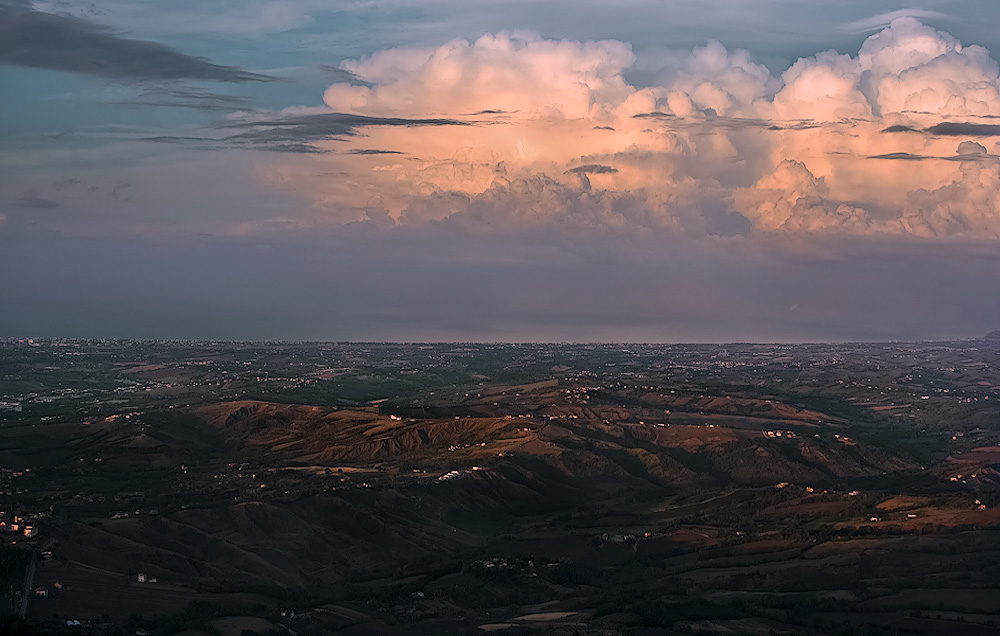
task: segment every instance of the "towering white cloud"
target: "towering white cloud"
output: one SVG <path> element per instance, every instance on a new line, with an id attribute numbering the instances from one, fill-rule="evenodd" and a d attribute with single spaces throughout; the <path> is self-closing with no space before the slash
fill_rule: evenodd
<path id="1" fill-rule="evenodd" d="M 933 190 L 918 189 L 909 194 L 899 223 L 903 231 L 930 237 L 940 237 L 961 235 L 989 239 L 1000 239 L 1000 161 L 995 156 L 980 160 L 970 160 L 961 162 L 960 177 L 951 183 Z M 963 155 L 967 157 L 983 157 L 973 148 L 973 154 Z"/>
<path id="2" fill-rule="evenodd" d="M 487 34 L 473 41 L 455 40 L 437 48 L 391 49 L 340 64 L 361 81 L 330 85 L 323 98 L 331 110 L 373 117 L 445 117 L 459 121 L 446 127 L 362 126 L 353 137 L 320 143 L 327 155 L 303 158 L 279 177 L 297 182 L 316 199 L 318 214 L 332 214 L 342 221 L 368 219 L 373 200 L 399 224 L 449 220 L 482 224 L 539 226 L 548 223 L 654 227 L 701 233 L 714 226 L 711 216 L 739 212 L 755 233 L 904 233 L 928 236 L 997 237 L 997 158 L 986 148 L 991 130 L 965 126 L 935 135 L 933 126 L 946 121 L 976 123 L 979 117 L 1000 112 L 1000 68 L 983 47 L 969 46 L 910 17 L 900 17 L 865 41 L 856 55 L 828 51 L 798 60 L 777 78 L 745 50 L 728 50 L 717 41 L 665 61 L 657 85 L 635 86 L 624 79 L 636 59 L 628 43 L 610 40 L 581 42 L 548 40 L 531 33 Z M 302 176 L 302 167 L 320 161 L 325 168 L 315 176 Z"/>
<path id="3" fill-rule="evenodd" d="M 773 100 L 778 117 L 834 121 L 847 118 L 885 117 L 893 113 L 913 116 L 956 117 L 996 113 L 1000 107 L 1000 69 L 987 50 L 978 46 L 965 47 L 949 34 L 930 28 L 910 16 L 895 19 L 887 28 L 867 38 L 856 58 L 830 51 L 800 60 L 781 76 L 785 85 Z"/>
<path id="4" fill-rule="evenodd" d="M 847 203 L 830 200 L 830 190 L 824 178 L 813 175 L 803 163 L 792 160 L 784 160 L 778 165 L 774 171 L 760 179 L 752 188 L 738 190 L 735 194 L 737 206 L 754 224 L 757 229 L 767 231 L 812 232 L 840 230 L 855 233 L 864 233 L 872 228 L 872 222 L 865 210 Z"/>
<path id="5" fill-rule="evenodd" d="M 913 112 L 948 117 L 987 115 L 1000 112 L 1000 69 L 987 50 L 979 46 L 964 46 L 949 34 L 929 28 L 913 18 L 899 18 L 884 30 L 868 38 L 863 45 L 857 59 L 863 77 L 858 82 L 867 84 L 870 98 L 880 114 Z"/>
<path id="6" fill-rule="evenodd" d="M 784 86 L 773 99 L 773 112 L 780 119 L 828 121 L 838 121 L 848 119 L 871 119 L 872 108 L 860 87 L 861 72 L 857 59 L 828 50 L 814 57 L 800 59 L 782 75 Z"/>
<path id="7" fill-rule="evenodd" d="M 675 115 L 685 117 L 697 111 L 705 112 L 710 109 L 720 116 L 756 116 L 763 110 L 779 85 L 766 66 L 755 62 L 748 51 L 740 49 L 729 52 L 720 42 L 712 41 L 707 46 L 695 48 L 690 56 L 686 57 L 674 72 L 665 74 L 670 83 L 659 90 L 668 93 L 668 109 Z"/>
<path id="8" fill-rule="evenodd" d="M 337 83 L 327 89 L 323 100 L 334 110 L 371 115 L 420 116 L 437 113 L 453 115 L 501 110 L 525 115 L 604 119 L 636 90 L 624 81 L 621 72 L 636 60 L 629 45 L 618 41 L 580 42 L 546 40 L 532 33 L 484 35 L 473 42 L 457 39 L 435 49 L 389 49 L 363 59 L 344 62 L 341 67 L 373 87 Z"/>

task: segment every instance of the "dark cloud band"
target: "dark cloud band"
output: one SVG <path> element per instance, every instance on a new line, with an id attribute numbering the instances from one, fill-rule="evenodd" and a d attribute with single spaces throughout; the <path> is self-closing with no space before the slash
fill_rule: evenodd
<path id="1" fill-rule="evenodd" d="M 277 118 L 231 124 L 226 128 L 243 130 L 226 138 L 227 142 L 240 145 L 247 145 L 267 150 L 303 153 L 318 153 L 323 151 L 313 146 L 315 142 L 352 136 L 357 128 L 364 126 L 393 126 L 408 127 L 431 126 L 466 126 L 475 124 L 453 119 L 420 119 L 373 117 L 340 113 L 321 113 L 317 114 Z M 386 151 L 355 152 L 355 154 L 388 154 Z"/>
<path id="2" fill-rule="evenodd" d="M 950 136 L 1000 136 L 1000 125 L 994 124 L 983 124 L 964 122 L 942 122 L 925 129 L 930 133 L 935 135 Z"/>
<path id="3" fill-rule="evenodd" d="M 237 67 L 214 64 L 203 58 L 187 55 L 160 43 L 123 38 L 107 28 L 76 17 L 46 13 L 34 10 L 20 3 L 7 2 L 0 4 L 0 64 L 40 68 L 93 75 L 122 81 L 185 80 L 205 80 L 225 82 L 249 82 L 270 81 L 274 78 Z"/>

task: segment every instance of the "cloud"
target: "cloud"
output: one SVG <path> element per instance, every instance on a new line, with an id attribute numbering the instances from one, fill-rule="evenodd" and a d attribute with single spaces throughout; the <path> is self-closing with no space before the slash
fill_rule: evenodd
<path id="1" fill-rule="evenodd" d="M 296 182 L 334 222 L 366 221 L 373 200 L 402 226 L 439 221 L 481 228 L 512 225 L 565 228 L 589 225 L 663 229 L 696 235 L 731 231 L 761 234 L 913 234 L 938 237 L 972 234 L 989 225 L 963 206 L 976 205 L 974 191 L 991 180 L 958 164 L 990 160 L 983 146 L 962 145 L 957 155 L 946 138 L 993 136 L 995 125 L 978 120 L 993 109 L 999 86 L 997 65 L 983 48 L 969 46 L 910 17 L 893 16 L 889 26 L 866 39 L 856 56 L 827 51 L 798 60 L 777 78 L 743 49 L 730 51 L 717 42 L 665 59 L 654 86 L 634 86 L 624 79 L 635 57 L 626 43 L 607 40 L 582 42 L 547 40 L 533 33 L 490 33 L 473 41 L 455 40 L 439 47 L 391 49 L 339 65 L 355 80 L 333 84 L 324 94 L 325 105 L 338 112 L 248 124 L 253 129 L 236 137 L 258 144 L 301 143 L 324 153 L 314 164 L 299 163 L 268 177 L 276 183 Z M 916 191 L 947 193 L 961 189 L 946 224 L 929 201 L 939 195 L 915 195 Z"/>
<path id="2" fill-rule="evenodd" d="M 925 130 L 932 135 L 955 136 L 975 136 L 979 137 L 994 136 L 1000 136 L 1000 125 L 992 124 L 985 124 L 966 122 L 941 122 L 941 123 L 930 126 Z"/>
<path id="3" fill-rule="evenodd" d="M 336 83 L 346 83 L 346 84 L 372 87 L 371 83 L 363 81 L 350 71 L 336 66 L 323 64 L 320 68 L 328 79 Z"/>
<path id="4" fill-rule="evenodd" d="M 0 3 L 0 64 L 50 69 L 97 76 L 125 82 L 176 80 L 207 80 L 225 82 L 252 82 L 269 81 L 273 78 L 237 67 L 218 65 L 199 57 L 190 56 L 159 43 L 124 38 L 107 28 L 81 18 L 37 11 L 19 2 Z"/>
<path id="5" fill-rule="evenodd" d="M 244 131 L 226 136 L 222 141 L 238 145 L 249 145 L 257 148 L 275 151 L 311 154 L 323 154 L 326 150 L 316 146 L 317 142 L 353 137 L 359 128 L 390 127 L 415 127 L 472 126 L 471 122 L 440 118 L 426 118 L 410 119 L 398 117 L 374 117 L 342 113 L 329 113 L 318 113 L 277 115 L 225 124 L 222 131 L 237 129 Z M 352 149 L 350 154 L 363 155 L 400 154 L 396 150 Z"/>
<path id="6" fill-rule="evenodd" d="M 588 164 L 586 165 L 578 166 L 570 169 L 566 172 L 577 174 L 616 174 L 618 171 L 615 167 L 597 164 Z"/>
<path id="7" fill-rule="evenodd" d="M 907 232 L 928 237 L 974 236 L 987 239 L 1000 239 L 1000 159 L 994 157 L 981 161 L 967 161 L 960 164 L 960 177 L 951 183 L 936 189 L 917 189 L 908 196 L 900 223 Z M 964 146 L 966 153 L 972 149 L 979 156 L 979 150 Z"/>
<path id="8" fill-rule="evenodd" d="M 978 143 L 970 141 L 962 141 L 957 148 L 957 155 L 962 156 L 967 156 L 984 157 L 988 155 L 986 147 Z"/>
<path id="9" fill-rule="evenodd" d="M 990 115 L 1000 109 L 1000 68 L 985 49 L 975 45 L 965 47 L 952 36 L 927 26 L 912 17 L 898 17 L 888 27 L 866 39 L 856 57 L 829 51 L 798 60 L 782 77 L 785 85 L 774 98 L 774 107 L 777 117 L 829 121 L 878 118 L 893 114 L 936 117 Z"/>
<path id="10" fill-rule="evenodd" d="M 803 163 L 792 160 L 785 160 L 750 188 L 737 191 L 735 195 L 737 207 L 753 224 L 756 229 L 767 231 L 781 231 L 797 233 L 807 233 L 836 231 L 852 233 L 868 233 L 873 224 L 866 210 L 847 203 L 833 200 L 824 178 L 813 175 Z"/>
<path id="11" fill-rule="evenodd" d="M 35 0 L 30 4 L 35 10 L 87 19 L 101 19 L 125 30 L 141 30 L 160 33 L 187 34 L 215 33 L 249 35 L 283 32 L 311 24 L 314 20 L 311 13 L 337 10 L 322 0 L 241 0 L 237 1 L 217 0 L 211 3 L 195 1 L 175 0 L 164 4 L 156 0 L 102 0 L 101 5 L 73 0 Z"/>
<path id="12" fill-rule="evenodd" d="M 466 229 L 487 228 L 491 226 L 524 228 L 557 226 L 563 231 L 590 228 L 620 229 L 627 228 L 660 228 L 673 225 L 674 219 L 662 209 L 658 210 L 652 208 L 643 192 L 628 194 L 574 187 L 545 176 L 537 176 L 514 180 L 496 179 L 486 191 L 470 198 L 462 210 L 442 220 L 448 227 Z"/>
<path id="13" fill-rule="evenodd" d="M 131 183 L 123 182 L 119 182 L 111 189 L 110 195 L 115 201 L 122 202 L 131 200 L 130 191 L 133 187 Z"/>
<path id="14" fill-rule="evenodd" d="M 245 108 L 247 101 L 245 97 L 232 95 L 222 95 L 178 83 L 174 85 L 166 84 L 145 88 L 142 92 L 128 100 L 116 103 L 123 105 L 143 108 L 154 107 L 184 108 L 210 112 L 221 112 L 230 113 L 241 108 Z"/>
<path id="15" fill-rule="evenodd" d="M 404 232 L 431 224 L 486 232 L 529 226 L 550 237 L 592 226 L 690 235 L 916 235 L 928 237 L 989 236 L 990 221 L 966 206 L 982 205 L 994 162 L 982 139 L 997 134 L 988 114 L 999 84 L 996 64 L 987 52 L 904 16 L 864 41 L 856 55 L 826 51 L 800 59 L 776 76 L 744 49 L 731 50 L 716 42 L 664 58 L 652 84 L 641 86 L 626 79 L 636 58 L 626 42 L 550 40 L 533 33 L 497 33 L 432 47 L 394 48 L 342 63 L 320 106 L 236 113 L 204 134 L 156 138 L 201 148 L 240 148 L 280 153 L 254 165 L 254 175 L 263 183 L 307 202 L 298 215 L 282 212 L 278 226 L 255 218 L 238 233 L 273 232 L 292 216 L 299 226 L 357 224 Z M 145 100 L 186 100 L 224 110 L 227 102 L 169 86 L 149 90 Z M 939 200 L 951 192 L 956 197 L 945 215 Z"/>
<path id="16" fill-rule="evenodd" d="M 889 153 L 878 155 L 873 155 L 868 158 L 873 159 L 896 160 L 911 161 L 920 161 L 925 159 L 932 158 L 923 155 L 919 155 L 903 152 L 897 152 L 893 153 Z"/>
<path id="17" fill-rule="evenodd" d="M 462 114 L 503 111 L 542 116 L 603 119 L 635 91 L 621 76 L 623 70 L 636 60 L 628 44 L 612 40 L 580 42 L 546 40 L 532 33 L 486 34 L 475 41 L 455 40 L 435 49 L 389 49 L 358 60 L 346 60 L 339 67 L 372 86 L 338 83 L 328 87 L 323 101 L 335 111 L 386 117 L 426 116 L 433 113 Z"/>
<path id="18" fill-rule="evenodd" d="M 859 85 L 861 73 L 857 59 L 828 50 L 813 57 L 800 59 L 781 76 L 785 86 L 775 95 L 773 103 L 774 114 L 780 119 L 794 119 L 828 121 L 838 121 L 848 119 L 871 119 L 872 108 Z"/>
<path id="19" fill-rule="evenodd" d="M 975 161 L 987 159 L 991 157 L 986 147 L 976 142 L 970 141 L 964 141 L 959 144 L 955 155 L 951 156 L 937 156 L 914 154 L 903 152 L 888 153 L 880 155 L 874 155 L 867 158 L 871 159 L 914 161 L 938 160 L 951 161 Z"/>
<path id="20" fill-rule="evenodd" d="M 780 83 L 763 64 L 755 62 L 748 51 L 739 49 L 729 52 L 719 41 L 712 41 L 703 47 L 696 47 L 688 57 L 672 60 L 667 69 L 661 72 L 660 79 L 664 82 L 662 88 L 647 90 L 648 94 L 662 97 L 648 110 L 655 110 L 655 106 L 666 106 L 667 111 L 679 117 L 688 117 L 693 114 L 709 112 L 722 116 L 757 116 L 765 103 L 772 98 Z"/>
<path id="21" fill-rule="evenodd" d="M 404 154 L 399 151 L 390 150 L 372 149 L 353 149 L 349 152 L 352 154 L 365 155 L 374 155 L 397 154 Z"/>
<path id="22" fill-rule="evenodd" d="M 604 128 L 619 126 L 623 118 L 650 113 L 667 114 L 682 118 L 710 116 L 829 122 L 882 119 L 889 115 L 984 116 L 1000 108 L 1000 68 L 982 46 L 964 46 L 953 37 L 900 13 L 884 29 L 866 39 L 856 56 L 829 51 L 799 59 L 777 79 L 745 49 L 728 50 L 717 41 L 695 49 L 687 56 L 666 58 L 657 86 L 635 87 L 623 78 L 636 59 L 627 43 L 611 40 L 581 42 L 546 40 L 533 33 L 487 34 L 474 41 L 455 40 L 437 48 L 395 48 L 341 63 L 340 68 L 365 84 L 338 82 L 328 88 L 323 99 L 334 111 L 379 116 L 407 116 L 490 114 L 591 120 Z M 906 124 L 892 121 L 889 131 L 902 131 Z"/>
<path id="23" fill-rule="evenodd" d="M 898 18 L 882 31 L 868 38 L 862 46 L 857 59 L 860 71 L 868 74 L 859 81 L 869 95 L 877 112 L 882 114 L 911 112 L 924 113 L 945 117 L 960 115 L 989 115 L 996 112 L 1000 106 L 1000 67 L 981 46 L 964 46 L 949 34 L 931 28 L 912 18 Z"/>
<path id="24" fill-rule="evenodd" d="M 862 33 L 880 30 L 888 26 L 895 20 L 906 17 L 929 20 L 952 20 L 950 15 L 936 11 L 917 8 L 905 8 L 878 14 L 867 18 L 856 20 L 845 24 L 840 28 L 851 33 Z"/>
<path id="25" fill-rule="evenodd" d="M 51 200 L 39 197 L 36 189 L 26 189 L 23 193 L 17 200 L 17 205 L 24 208 L 39 209 L 50 209 L 60 207 L 60 204 Z"/>
<path id="26" fill-rule="evenodd" d="M 20 299 L 16 311 L 2 312 L 5 330 L 100 334 L 142 329 L 138 335 L 388 339 L 846 339 L 953 336 L 984 331 L 997 320 L 996 299 L 987 292 L 1000 270 L 997 254 L 997 145 L 990 94 L 996 84 L 988 58 L 933 29 L 894 22 L 891 33 L 867 46 L 807 56 L 785 72 L 744 50 L 713 42 L 654 60 L 639 73 L 627 42 L 550 40 L 531 34 L 501 34 L 437 45 L 456 33 L 482 33 L 478 27 L 453 30 L 438 40 L 439 25 L 397 36 L 426 44 L 348 61 L 325 81 L 337 87 L 330 104 L 275 113 L 246 111 L 205 129 L 115 129 L 131 141 L 98 155 L 80 132 L 55 155 L 24 151 L 2 194 L 10 220 L 0 233 L 0 274 Z M 173 87 L 182 80 L 144 82 L 135 105 L 169 104 L 221 113 L 244 104 Z M 135 183 L 124 191 L 143 205 L 114 204 L 115 185 Z M 351 57 L 376 40 L 326 50 Z M 59 209 L 23 209 L 19 201 L 60 203 Z M 84 181 L 59 190 L 54 181 L 69 174 Z M 843 8 L 795 7 L 829 17 Z M 194 302 L 206 309 L 198 315 L 175 311 Z M 226 148 L 226 153 L 188 153 L 188 148 Z M 759 9 L 742 2 L 741 16 Z M 190 283 L 176 293 L 178 277 Z"/>

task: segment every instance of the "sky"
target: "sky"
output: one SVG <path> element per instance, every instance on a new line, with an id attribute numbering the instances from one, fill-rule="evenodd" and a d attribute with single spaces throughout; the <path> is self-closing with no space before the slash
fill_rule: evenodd
<path id="1" fill-rule="evenodd" d="M 380 0 L 0 0 L 0 336 L 405 341 L 704 342 L 786 342 L 961 338 L 1000 329 L 1000 65 L 1000 4 L 992 0 L 847 0 L 828 4 L 788 0 L 430 1 Z"/>

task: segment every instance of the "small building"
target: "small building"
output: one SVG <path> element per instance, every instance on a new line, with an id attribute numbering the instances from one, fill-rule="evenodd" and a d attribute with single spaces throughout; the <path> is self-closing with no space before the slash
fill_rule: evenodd
<path id="1" fill-rule="evenodd" d="M 23 528 L 23 535 L 28 538 L 32 538 L 38 536 L 38 529 L 34 526 L 28 525 Z"/>

